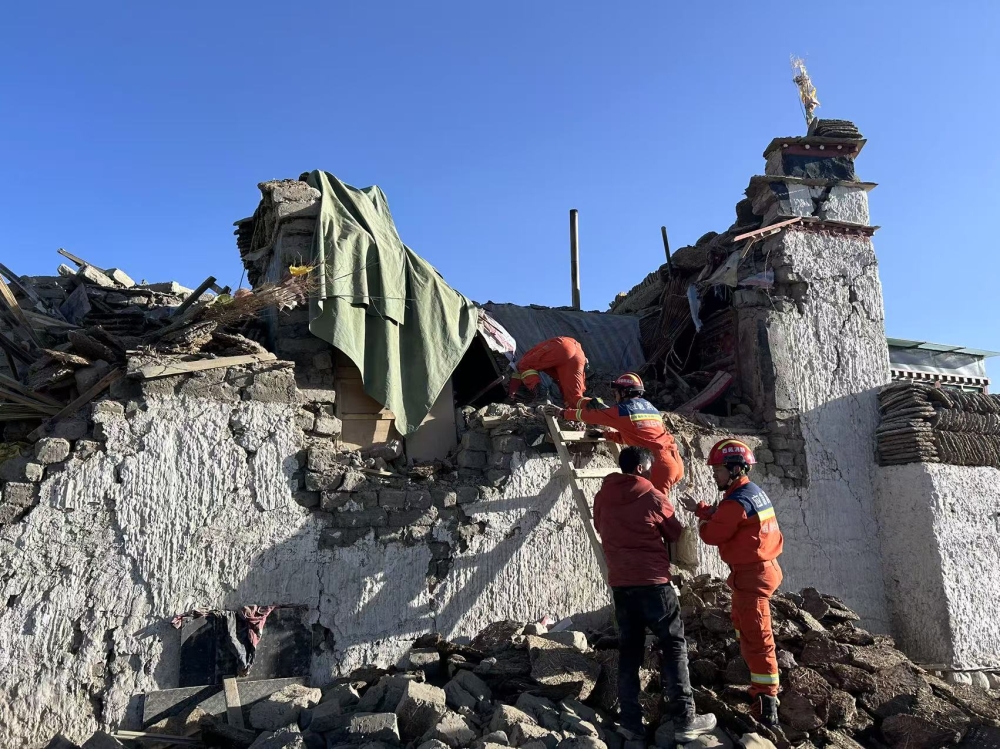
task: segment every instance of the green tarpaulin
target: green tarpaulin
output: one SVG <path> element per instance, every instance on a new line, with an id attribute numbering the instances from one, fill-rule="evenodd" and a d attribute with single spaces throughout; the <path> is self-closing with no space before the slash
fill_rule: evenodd
<path id="1" fill-rule="evenodd" d="M 403 244 L 397 232 L 384 193 L 376 186 L 360 189 L 345 184 L 329 173 L 313 170 L 306 181 L 323 194 L 314 239 L 312 261 L 320 288 L 311 306 L 310 331 L 349 356 L 361 372 L 366 393 L 393 412 L 397 430 L 405 436 L 419 428 L 477 332 L 477 310 L 468 299 L 450 287 L 432 266 Z"/>

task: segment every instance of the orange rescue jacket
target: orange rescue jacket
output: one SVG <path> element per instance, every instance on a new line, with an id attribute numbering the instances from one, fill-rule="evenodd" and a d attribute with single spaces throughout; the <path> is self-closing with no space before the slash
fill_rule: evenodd
<path id="1" fill-rule="evenodd" d="M 734 481 L 726 491 L 721 502 L 716 507 L 700 502 L 696 514 L 703 521 L 700 525 L 699 535 L 706 544 L 718 546 L 721 558 L 733 569 L 775 559 L 783 552 L 783 537 L 778 525 L 773 507 L 766 493 L 743 475 Z"/>

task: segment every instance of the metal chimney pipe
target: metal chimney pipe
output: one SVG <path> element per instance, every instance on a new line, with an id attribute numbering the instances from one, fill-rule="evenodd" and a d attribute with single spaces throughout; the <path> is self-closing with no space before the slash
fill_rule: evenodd
<path id="1" fill-rule="evenodd" d="M 581 310 L 580 285 L 579 251 L 578 234 L 578 213 L 577 209 L 570 209 L 570 236 L 572 303 L 573 310 Z"/>

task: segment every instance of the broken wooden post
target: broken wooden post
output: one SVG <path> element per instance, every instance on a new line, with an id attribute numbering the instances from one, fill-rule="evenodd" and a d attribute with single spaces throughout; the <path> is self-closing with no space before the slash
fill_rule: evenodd
<path id="1" fill-rule="evenodd" d="M 216 277 L 210 276 L 185 299 L 174 311 L 172 317 L 179 317 L 207 291 L 212 285 L 216 283 Z"/>
<path id="2" fill-rule="evenodd" d="M 579 254 L 578 237 L 578 213 L 577 209 L 570 209 L 570 240 L 571 262 L 572 304 L 573 309 L 577 310 L 581 310 L 580 285 Z"/>
<path id="3" fill-rule="evenodd" d="M 244 728 L 243 715 L 239 692 L 238 684 L 235 677 L 228 677 L 223 680 L 227 714 L 227 721 L 230 726 L 237 728 Z"/>
<path id="4" fill-rule="evenodd" d="M 671 255 L 667 233 L 666 227 L 661 225 L 661 235 L 666 257 L 666 263 L 668 267 L 668 272 L 673 276 L 673 269 Z"/>

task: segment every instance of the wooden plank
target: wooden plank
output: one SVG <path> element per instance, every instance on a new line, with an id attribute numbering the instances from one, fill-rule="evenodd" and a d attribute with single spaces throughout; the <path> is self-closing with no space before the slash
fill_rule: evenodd
<path id="1" fill-rule="evenodd" d="M 22 328 L 27 337 L 36 345 L 41 345 L 32 326 L 28 321 L 7 284 L 0 281 L 0 301 Z"/>
<path id="2" fill-rule="evenodd" d="M 802 221 L 802 217 L 796 217 L 787 220 L 739 235 L 733 238 L 732 242 L 734 243 L 749 239 L 754 239 L 759 238 L 773 234 L 790 225 L 798 223 Z"/>
<path id="3" fill-rule="evenodd" d="M 0 387 L 0 400 L 4 400 L 26 406 L 35 410 L 42 414 L 53 415 L 59 411 L 63 404 L 55 406 L 44 404 L 25 396 Z"/>
<path id="4" fill-rule="evenodd" d="M 589 504 L 573 472 L 574 468 L 571 455 L 568 448 L 562 439 L 560 430 L 555 418 L 551 416 L 546 416 L 546 422 L 551 436 L 563 465 L 567 470 L 568 478 L 572 493 L 586 533 L 590 542 L 603 578 L 607 583 L 608 577 L 607 564 L 603 549 L 594 527 Z"/>
<path id="5" fill-rule="evenodd" d="M 614 468 L 573 468 L 573 474 L 576 478 L 587 479 L 603 478 L 611 474 L 619 472 Z"/>
<path id="6" fill-rule="evenodd" d="M 493 428 L 501 425 L 508 420 L 506 416 L 484 416 L 481 421 L 483 426 L 486 428 Z"/>
<path id="7" fill-rule="evenodd" d="M 150 741 L 154 741 L 157 745 L 165 747 L 173 745 L 196 746 L 203 746 L 200 738 L 157 733 L 152 732 L 120 730 L 110 735 L 121 741 L 139 741 L 143 742 L 143 746 L 152 746 L 144 742 Z"/>
<path id="8" fill-rule="evenodd" d="M 30 310 L 24 310 L 25 317 L 37 328 L 51 328 L 62 331 L 70 330 L 74 330 L 79 327 L 62 319 Z"/>
<path id="9" fill-rule="evenodd" d="M 46 395 L 31 390 L 17 381 L 7 377 L 0 375 L 0 385 L 9 390 L 13 390 L 30 397 L 44 404 L 62 408 L 64 404 Z"/>
<path id="10" fill-rule="evenodd" d="M 46 306 L 30 283 L 11 271 L 4 265 L 0 262 L 0 275 L 6 277 L 12 286 L 13 286 L 30 300 L 34 305 L 41 305 L 44 310 Z"/>
<path id="11" fill-rule="evenodd" d="M 185 299 L 173 312 L 172 317 L 177 318 L 183 315 L 185 311 L 201 297 L 212 285 L 216 283 L 216 277 L 210 276 Z"/>
<path id="12" fill-rule="evenodd" d="M 46 422 L 29 434 L 26 439 L 29 442 L 33 442 L 46 435 L 54 422 L 72 415 L 99 395 L 112 384 L 125 375 L 121 369 L 114 369 L 88 390 L 77 398 Z"/>
<path id="13" fill-rule="evenodd" d="M 35 358 L 24 351 L 10 338 L 2 332 L 0 332 L 0 346 L 7 355 L 17 359 L 28 365 L 35 361 Z"/>
<path id="14" fill-rule="evenodd" d="M 607 441 L 602 437 L 588 437 L 586 431 L 567 431 L 563 430 L 561 434 L 564 442 L 568 444 L 579 443 L 597 443 Z"/>
<path id="15" fill-rule="evenodd" d="M 132 372 L 129 376 L 136 376 L 141 379 L 152 379 L 214 369 L 224 367 L 260 362 L 276 360 L 275 354 L 269 353 L 263 353 L 187 361 L 173 361 L 161 364 L 152 364 L 146 365 Z"/>
<path id="16" fill-rule="evenodd" d="M 224 686 L 227 716 L 228 725 L 238 728 L 244 728 L 242 708 L 240 700 L 238 683 L 234 677 L 229 677 L 224 679 Z"/>
<path id="17" fill-rule="evenodd" d="M 105 270 L 81 258 L 70 253 L 62 248 L 57 249 L 58 254 L 68 259 L 79 267 L 89 266 L 105 274 Z"/>

